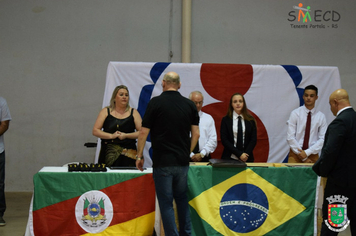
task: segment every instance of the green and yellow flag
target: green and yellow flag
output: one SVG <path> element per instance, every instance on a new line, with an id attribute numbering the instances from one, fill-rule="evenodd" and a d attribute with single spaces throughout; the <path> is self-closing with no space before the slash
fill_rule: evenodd
<path id="1" fill-rule="evenodd" d="M 34 176 L 35 190 L 33 202 L 33 233 L 37 236 L 56 236 L 103 235 L 101 236 L 110 235 L 131 236 L 136 235 L 151 236 L 153 232 L 155 216 L 155 194 L 153 178 L 151 173 L 93 173 L 85 172 L 81 173 L 69 172 L 39 172 Z"/>
<path id="2" fill-rule="evenodd" d="M 243 235 L 247 236 L 266 235 L 313 235 L 314 229 L 314 212 L 317 177 L 311 169 L 306 167 L 262 167 L 240 168 L 216 168 L 209 166 L 192 166 L 188 175 L 189 181 L 189 195 L 192 219 L 193 235 Z"/>

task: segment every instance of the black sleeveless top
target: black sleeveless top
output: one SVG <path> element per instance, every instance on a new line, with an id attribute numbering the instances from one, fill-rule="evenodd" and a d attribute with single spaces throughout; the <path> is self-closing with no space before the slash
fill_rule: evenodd
<path id="1" fill-rule="evenodd" d="M 123 119 L 119 119 L 111 115 L 110 111 L 107 107 L 108 115 L 105 120 L 103 126 L 103 130 L 104 132 L 113 133 L 117 131 L 123 132 L 126 133 L 130 133 L 135 132 L 135 126 L 133 114 L 133 108 L 131 109 L 131 113 L 129 117 Z M 117 144 L 124 148 L 131 149 L 135 149 L 136 151 L 136 139 L 127 139 L 121 140 L 118 138 L 114 139 L 102 139 L 102 143 L 107 144 L 111 143 L 113 144 Z"/>

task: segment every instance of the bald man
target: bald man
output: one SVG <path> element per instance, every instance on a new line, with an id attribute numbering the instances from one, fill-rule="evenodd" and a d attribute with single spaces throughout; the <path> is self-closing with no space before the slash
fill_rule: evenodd
<path id="1" fill-rule="evenodd" d="M 187 178 L 189 169 L 190 154 L 196 145 L 199 138 L 199 116 L 195 104 L 191 101 L 180 94 L 178 90 L 181 86 L 180 78 L 178 74 L 174 72 L 169 72 L 163 76 L 162 84 L 163 92 L 158 96 L 151 99 L 147 106 L 142 122 L 142 127 L 139 134 L 137 145 L 136 167 L 142 171 L 144 162 L 143 155 L 143 151 L 149 132 L 151 136 L 153 168 L 153 177 L 155 185 L 156 194 L 160 209 L 165 235 L 170 236 L 187 235 L 191 235 L 191 224 L 187 192 L 188 188 Z M 173 206 L 173 199 L 176 201 L 179 226 L 179 234 L 176 224 Z"/>
<path id="2" fill-rule="evenodd" d="M 313 170 L 320 176 L 327 177 L 327 183 L 324 191 L 323 212 L 323 220 L 321 232 L 320 236 L 331 235 L 336 235 L 347 227 L 350 222 L 352 235 L 356 235 L 356 201 L 355 197 L 356 193 L 356 113 L 350 104 L 347 91 L 343 89 L 338 89 L 331 94 L 329 98 L 330 109 L 336 117 L 330 124 L 327 129 L 321 155 L 317 162 L 313 166 Z M 330 222 L 338 225 L 338 227 L 333 226 Z"/>
<path id="3" fill-rule="evenodd" d="M 197 145 L 193 151 L 190 156 L 192 162 L 208 162 L 211 157 L 210 154 L 213 153 L 217 146 L 217 137 L 214 120 L 212 116 L 202 111 L 203 103 L 204 98 L 202 93 L 199 91 L 194 91 L 190 93 L 189 98 L 191 100 L 195 103 L 200 118 L 199 123 L 199 127 L 200 135 L 199 140 Z"/>

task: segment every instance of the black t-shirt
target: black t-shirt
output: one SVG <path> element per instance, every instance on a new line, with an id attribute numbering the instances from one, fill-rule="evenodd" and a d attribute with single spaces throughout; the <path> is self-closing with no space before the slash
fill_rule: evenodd
<path id="1" fill-rule="evenodd" d="M 190 156 L 190 137 L 191 125 L 199 125 L 199 116 L 195 104 L 190 100 L 184 97 L 177 91 L 165 91 L 159 96 L 152 98 L 148 105 L 142 122 L 142 126 L 150 129 L 150 134 L 152 145 L 152 149 L 153 167 L 176 166 L 183 166 L 189 164 Z"/>

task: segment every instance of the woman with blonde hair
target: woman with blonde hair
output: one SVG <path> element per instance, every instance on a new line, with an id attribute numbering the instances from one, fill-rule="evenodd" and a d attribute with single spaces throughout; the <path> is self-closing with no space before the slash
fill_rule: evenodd
<path id="1" fill-rule="evenodd" d="M 109 106 L 102 109 L 99 114 L 93 128 L 93 135 L 101 139 L 101 148 L 99 158 L 99 163 L 105 163 L 108 167 L 115 166 L 128 166 L 135 167 L 136 145 L 136 141 L 141 125 L 142 120 L 140 115 L 137 110 L 129 106 L 129 91 L 127 87 L 123 85 L 120 85 L 115 88 L 112 95 Z"/>

